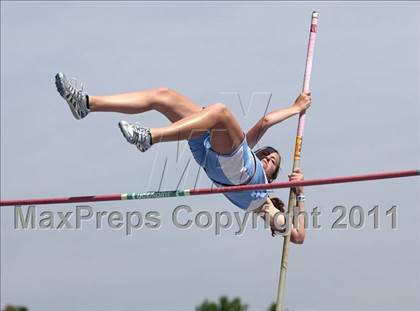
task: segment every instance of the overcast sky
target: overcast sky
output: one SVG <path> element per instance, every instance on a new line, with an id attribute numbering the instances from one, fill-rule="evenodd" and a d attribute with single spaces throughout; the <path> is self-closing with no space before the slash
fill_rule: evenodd
<path id="1" fill-rule="evenodd" d="M 301 90 L 311 11 L 321 11 L 312 78 L 313 105 L 308 112 L 303 148 L 302 168 L 306 179 L 420 168 L 419 91 L 420 5 L 415 2 L 307 2 L 291 3 L 269 2 L 196 2 L 105 2 L 48 2 L 1 2 L 1 199 L 117 193 L 158 189 L 166 160 L 166 173 L 161 184 L 162 189 L 175 189 L 190 155 L 187 151 L 176 161 L 176 143 L 156 145 L 143 155 L 125 142 L 117 126 L 119 120 L 137 121 L 155 127 L 167 124 L 167 120 L 155 112 L 129 116 L 113 113 L 92 114 L 82 121 L 75 121 L 66 104 L 55 91 L 53 75 L 60 70 L 82 81 L 89 95 L 103 95 L 165 86 L 176 89 L 203 106 L 222 101 L 234 112 L 246 132 L 263 114 L 272 93 L 269 110 L 289 106 Z M 90 204 L 95 212 L 159 212 L 161 223 L 158 230 L 143 227 L 127 237 L 124 229 L 111 229 L 104 220 L 101 230 L 95 230 L 95 220 L 83 223 L 82 229 L 42 230 L 14 230 L 14 208 L 1 208 L 1 309 L 7 304 L 26 305 L 31 311 L 116 310 L 179 311 L 191 310 L 205 298 L 216 299 L 221 295 L 238 296 L 248 303 L 250 311 L 262 311 L 275 300 L 282 243 L 282 238 L 272 238 L 261 222 L 255 231 L 249 227 L 237 237 L 238 224 L 216 236 L 214 225 L 205 231 L 194 225 L 190 230 L 179 230 L 172 224 L 171 213 L 181 204 L 189 205 L 194 212 L 182 214 L 181 220 L 193 219 L 199 211 L 242 213 L 221 195 L 199 197 Z M 292 310 L 393 310 L 418 310 L 420 303 L 419 182 L 418 178 L 306 188 L 306 209 L 319 208 L 321 229 L 309 229 L 303 246 L 291 246 L 285 306 Z M 279 180 L 286 180 L 291 168 L 297 118 L 292 118 L 270 130 L 261 142 L 280 149 L 284 160 Z M 330 230 L 339 214 L 331 212 L 336 205 L 343 205 L 348 212 L 343 222 L 348 224 L 350 207 L 360 205 L 366 218 L 362 229 Z M 180 188 L 193 188 L 198 166 L 192 162 Z M 37 211 L 76 212 L 75 204 L 38 207 Z M 378 204 L 379 230 L 373 230 L 373 215 L 366 214 Z M 397 229 L 391 230 L 391 218 L 385 212 L 396 205 Z M 208 179 L 202 174 L 197 182 L 200 187 L 210 186 Z M 287 202 L 288 190 L 274 191 Z"/>

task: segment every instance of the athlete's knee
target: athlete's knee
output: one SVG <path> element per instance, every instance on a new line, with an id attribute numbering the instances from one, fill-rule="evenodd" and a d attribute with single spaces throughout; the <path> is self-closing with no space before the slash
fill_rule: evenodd
<path id="1" fill-rule="evenodd" d="M 214 116 L 217 120 L 219 122 L 224 122 L 229 121 L 232 115 L 230 111 L 227 106 L 223 103 L 219 102 L 220 103 L 216 103 L 210 106 L 212 110 Z"/>
<path id="2" fill-rule="evenodd" d="M 166 87 L 158 87 L 160 88 L 156 88 L 155 91 L 158 95 L 165 96 L 171 96 L 174 91 L 170 88 Z"/>
<path id="3" fill-rule="evenodd" d="M 226 115 L 230 113 L 228 108 L 224 103 L 220 102 L 213 104 L 210 106 L 214 112 L 220 115 Z"/>
<path id="4" fill-rule="evenodd" d="M 178 94 L 175 90 L 165 87 L 161 87 L 156 89 L 155 88 L 154 92 L 157 99 L 157 102 L 164 105 L 167 104 L 172 104 L 176 102 L 176 98 Z"/>

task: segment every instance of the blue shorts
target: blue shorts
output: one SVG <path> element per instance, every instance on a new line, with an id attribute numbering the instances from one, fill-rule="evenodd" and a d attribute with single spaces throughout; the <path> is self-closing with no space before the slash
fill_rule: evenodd
<path id="1" fill-rule="evenodd" d="M 222 155 L 218 153 L 211 148 L 210 137 L 210 133 L 206 133 L 197 137 L 188 140 L 189 147 L 197 163 L 204 168 L 209 178 L 215 182 L 216 186 L 227 185 L 253 184 L 268 183 L 261 163 L 249 147 L 245 138 L 235 150 L 230 154 L 226 155 Z M 249 191 L 226 193 L 223 194 L 234 204 L 243 209 L 253 209 L 258 207 L 263 204 L 267 196 L 267 190 L 260 190 L 258 191 Z"/>
<path id="2" fill-rule="evenodd" d="M 254 170 L 254 160 L 251 149 L 248 146 L 245 138 L 237 148 L 231 153 L 227 155 L 222 155 L 218 153 L 211 148 L 210 137 L 209 133 L 206 133 L 188 141 L 190 149 L 197 163 L 204 168 L 209 177 L 210 178 L 217 183 L 232 185 L 238 185 L 248 181 L 252 175 Z"/>

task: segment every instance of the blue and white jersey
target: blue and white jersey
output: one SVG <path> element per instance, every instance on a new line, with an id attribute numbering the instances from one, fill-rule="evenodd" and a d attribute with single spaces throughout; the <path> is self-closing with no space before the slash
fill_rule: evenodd
<path id="1" fill-rule="evenodd" d="M 226 185 L 239 185 L 244 183 L 251 184 L 261 184 L 268 183 L 262 164 L 249 147 L 245 138 L 234 152 L 228 155 L 220 155 L 211 148 L 209 132 L 197 137 L 189 140 L 188 143 L 191 151 L 196 161 L 206 172 L 208 176 L 218 187 Z M 233 204 L 244 210 L 253 210 L 260 207 L 266 200 L 268 196 L 267 190 L 256 190 L 254 191 L 246 191 L 227 193 L 223 193 Z"/>

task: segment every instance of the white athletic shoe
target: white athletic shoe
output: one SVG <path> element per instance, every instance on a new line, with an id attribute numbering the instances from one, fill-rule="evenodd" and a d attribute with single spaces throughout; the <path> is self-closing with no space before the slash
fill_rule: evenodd
<path id="1" fill-rule="evenodd" d="M 83 92 L 83 87 L 78 88 L 76 81 L 73 86 L 65 75 L 61 72 L 56 74 L 55 78 L 55 82 L 57 89 L 61 96 L 65 99 L 68 104 L 73 115 L 77 119 L 81 119 L 87 116 L 90 111 L 87 107 L 87 94 Z"/>
<path id="2" fill-rule="evenodd" d="M 151 133 L 149 128 L 142 127 L 137 123 L 129 123 L 125 121 L 119 121 L 119 127 L 122 133 L 126 139 L 129 143 L 134 145 L 142 152 L 144 152 L 150 148 L 152 144 L 152 140 Z"/>

